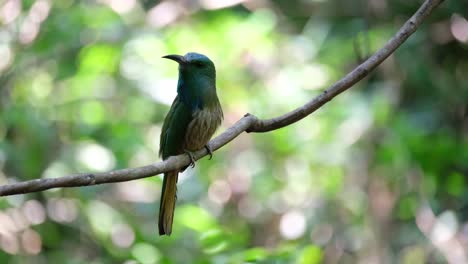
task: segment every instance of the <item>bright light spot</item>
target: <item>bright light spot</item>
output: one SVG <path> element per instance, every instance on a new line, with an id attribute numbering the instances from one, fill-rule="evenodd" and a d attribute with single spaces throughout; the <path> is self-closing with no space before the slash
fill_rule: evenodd
<path id="1" fill-rule="evenodd" d="M 222 180 L 217 180 L 212 183 L 209 188 L 208 192 L 208 196 L 210 200 L 218 204 L 224 204 L 228 202 L 231 196 L 231 190 L 229 185 L 226 181 Z"/>
<path id="2" fill-rule="evenodd" d="M 160 147 L 159 142 L 161 130 L 162 129 L 161 126 L 157 125 L 153 125 L 149 127 L 145 134 L 145 145 L 150 148 L 150 149 L 156 153 L 158 152 Z"/>
<path id="3" fill-rule="evenodd" d="M 317 191 L 312 192 L 310 184 L 310 172 L 309 163 L 305 160 L 301 158 L 289 158 L 286 162 L 285 168 L 286 170 L 286 174 L 278 175 L 280 177 L 286 177 L 286 179 L 283 179 L 286 183 L 281 191 L 280 205 L 282 204 L 286 204 L 286 208 L 295 207 L 300 207 L 308 203 L 314 203 L 317 199 Z"/>
<path id="4" fill-rule="evenodd" d="M 144 147 L 139 147 L 135 154 L 133 155 L 129 161 L 129 166 L 132 167 L 137 167 L 146 165 L 152 163 L 156 161 L 155 156 L 156 156 L 155 152 L 150 151 L 146 146 Z M 159 136 L 155 138 L 159 139 Z"/>
<path id="5" fill-rule="evenodd" d="M 19 245 L 18 240 L 15 235 L 9 234 L 7 235 L 2 235 L 0 238 L 0 243 L 1 247 L 6 253 L 11 254 L 17 254 L 19 250 Z"/>
<path id="6" fill-rule="evenodd" d="M 234 161 L 236 166 L 241 167 L 245 167 L 250 175 L 252 175 L 256 174 L 260 172 L 266 167 L 265 163 L 266 163 L 264 158 L 263 156 L 264 154 L 255 150 L 250 149 L 242 152 L 238 154 L 235 161 Z"/>
<path id="7" fill-rule="evenodd" d="M 298 211 L 290 211 L 282 216 L 280 222 L 280 232 L 283 237 L 291 240 L 296 239 L 302 236 L 304 233 L 306 229 L 306 221 L 305 217 L 302 212 Z"/>
<path id="8" fill-rule="evenodd" d="M 3 6 L 0 11 L 0 17 L 2 21 L 4 24 L 8 24 L 12 22 L 17 18 L 21 11 L 21 1 L 19 0 L 8 0 Z"/>
<path id="9" fill-rule="evenodd" d="M 135 0 L 103 0 L 100 2 L 103 2 L 107 4 L 109 6 L 116 12 L 120 14 L 123 14 L 129 12 L 135 6 L 136 2 Z"/>
<path id="10" fill-rule="evenodd" d="M 138 80 L 144 77 L 145 77 L 145 72 L 144 68 L 145 66 L 137 56 L 133 54 L 125 56 L 124 57 L 120 65 L 121 69 L 121 74 L 125 77 L 131 80 Z M 125 46 L 127 47 L 131 46 L 130 44 Z"/>
<path id="11" fill-rule="evenodd" d="M 188 170 L 187 168 L 184 172 L 180 173 L 179 172 L 178 179 L 178 184 L 181 184 L 188 180 L 194 173 L 194 169 L 193 171 L 190 167 Z"/>
<path id="12" fill-rule="evenodd" d="M 311 64 L 306 66 L 303 70 L 303 76 L 307 76 L 307 78 L 301 78 L 306 82 L 302 84 L 306 89 L 311 89 L 311 90 L 323 88 L 327 83 L 329 81 L 329 77 L 327 72 L 323 65 L 317 64 Z"/>
<path id="13" fill-rule="evenodd" d="M 4 235 L 16 232 L 17 230 L 17 228 L 13 220 L 8 214 L 1 212 L 0 213 L 0 234 Z"/>
<path id="14" fill-rule="evenodd" d="M 86 212 L 91 224 L 92 228 L 97 232 L 103 235 L 108 235 L 111 231 L 114 224 L 122 222 L 120 218 L 121 218 L 118 212 L 113 208 L 107 204 L 96 200 L 94 200 L 88 205 Z"/>
<path id="15" fill-rule="evenodd" d="M 245 0 L 201 0 L 200 2 L 203 7 L 203 8 L 207 9 L 211 9 L 211 10 L 215 9 L 219 9 L 228 7 L 239 4 L 245 2 Z"/>
<path id="16" fill-rule="evenodd" d="M 159 198 L 160 194 L 160 189 L 157 185 L 142 181 L 129 181 L 131 182 L 119 183 L 115 184 L 116 190 L 116 196 L 120 199 L 124 201 L 144 203 L 153 203 Z"/>
<path id="17" fill-rule="evenodd" d="M 123 49 L 123 58 L 122 63 L 127 64 L 129 59 L 129 69 L 122 69 L 125 70 L 130 70 L 122 73 L 126 77 L 133 80 L 145 77 L 149 79 L 159 79 L 159 76 L 153 76 L 160 74 L 162 70 L 169 68 L 165 71 L 173 73 L 177 66 L 174 62 L 162 59 L 161 56 L 167 54 L 167 48 L 164 40 L 154 35 L 144 34 L 132 39 L 126 43 Z M 171 64 L 173 68 L 163 67 L 166 66 Z"/>
<path id="18" fill-rule="evenodd" d="M 421 208 L 418 211 L 416 215 L 416 224 L 419 229 L 425 234 L 428 234 L 435 220 L 435 216 L 431 208 L 426 205 Z"/>
<path id="19" fill-rule="evenodd" d="M 29 223 L 24 215 L 20 209 L 15 208 L 11 208 L 6 211 L 10 216 L 15 224 L 16 230 L 17 232 L 26 229 L 28 226 L 29 228 Z"/>
<path id="20" fill-rule="evenodd" d="M 31 224 L 35 225 L 43 223 L 46 219 L 45 210 L 42 204 L 36 200 L 30 200 L 26 201 L 22 208 L 24 214 L 26 218 Z"/>
<path id="21" fill-rule="evenodd" d="M 52 78 L 48 73 L 44 72 L 39 72 L 34 78 L 32 82 L 31 89 L 31 95 L 34 99 L 38 98 L 36 99 L 42 100 L 48 96 L 52 90 L 53 82 Z"/>
<path id="22" fill-rule="evenodd" d="M 159 102 L 163 103 L 167 105 L 171 105 L 173 101 L 177 94 L 177 89 L 176 91 L 177 83 L 177 79 L 165 79 L 161 78 L 160 80 L 154 80 L 142 81 L 139 88 L 150 95 L 153 99 Z"/>
<path id="23" fill-rule="evenodd" d="M 305 64 L 309 61 L 313 60 L 313 59 L 317 52 L 318 47 L 316 42 L 314 41 L 315 39 L 316 33 L 309 33 L 306 31 L 310 30 L 310 25 L 306 25 L 304 29 L 304 35 L 300 35 L 295 37 L 292 37 L 287 46 L 285 52 L 289 53 L 288 54 L 288 58 L 292 58 L 292 60 L 298 63 Z M 314 35 L 314 40 L 313 40 L 306 35 Z M 307 23 L 310 24 L 310 22 Z"/>
<path id="24" fill-rule="evenodd" d="M 286 174 L 277 175 L 280 177 L 287 177 L 280 179 L 288 182 L 291 186 L 294 181 L 298 184 L 294 184 L 297 189 L 300 189 L 305 191 L 309 191 L 309 187 L 308 184 L 304 184 L 304 182 L 307 182 L 310 177 L 310 165 L 307 160 L 300 157 L 291 157 L 286 160 L 285 168 Z"/>
<path id="25" fill-rule="evenodd" d="M 430 235 L 431 239 L 435 244 L 439 244 L 447 241 L 453 238 L 457 231 L 458 224 L 455 213 L 452 211 L 446 211 L 437 218 Z"/>
<path id="26" fill-rule="evenodd" d="M 231 169 L 228 175 L 228 180 L 231 188 L 234 193 L 243 193 L 248 191 L 251 185 L 251 180 L 252 176 L 262 171 L 266 167 L 266 163 L 263 157 L 263 154 L 258 152 L 254 150 L 248 150 L 241 153 L 234 159 L 233 166 L 237 169 Z"/>
<path id="27" fill-rule="evenodd" d="M 113 169 L 115 165 L 115 158 L 112 152 L 106 148 L 100 145 L 93 143 L 84 143 L 86 144 L 81 144 L 78 148 L 77 158 L 80 163 L 85 166 L 89 169 L 96 171 L 107 171 Z"/>
<path id="28" fill-rule="evenodd" d="M 53 162 L 53 163 L 49 165 L 49 167 L 45 170 L 44 171 L 42 175 L 42 178 L 55 178 L 60 177 L 64 175 L 72 173 L 71 172 L 71 171 L 64 163 L 58 162 Z"/>
<path id="29" fill-rule="evenodd" d="M 129 79 L 137 82 L 137 88 L 149 96 L 153 100 L 169 105 L 172 103 L 177 93 L 176 89 L 177 85 L 177 77 L 169 78 L 163 76 L 168 73 L 174 74 L 177 65 L 166 60 L 161 59 L 162 55 L 166 54 L 167 47 L 162 40 L 154 36 L 144 35 L 130 41 L 124 46 L 122 60 L 120 66 L 120 70 L 123 76 Z M 165 67 L 168 65 L 172 65 L 172 67 Z"/>
<path id="30" fill-rule="evenodd" d="M 26 229 L 21 236 L 21 241 L 24 249 L 27 254 L 35 255 L 41 252 L 42 243 L 40 235 L 35 231 L 31 229 Z"/>
<path id="31" fill-rule="evenodd" d="M 138 263 L 147 264 L 152 264 L 157 263 L 161 256 L 160 255 L 159 251 L 153 246 L 149 244 L 145 243 L 139 243 L 134 246 L 132 250 L 132 255 L 140 262 Z"/>
<path id="32" fill-rule="evenodd" d="M 451 19 L 451 24 L 450 28 L 453 35 L 458 41 L 463 42 L 468 42 L 468 21 L 463 17 L 457 14 L 454 14 Z"/>
<path id="33" fill-rule="evenodd" d="M 337 134 L 338 134 L 336 138 L 340 139 L 342 146 L 347 147 L 353 144 L 359 140 L 364 134 L 371 125 L 371 121 L 370 114 L 367 108 L 361 107 L 355 109 L 353 114 L 346 120 L 341 124 L 337 130 Z"/>
<path id="34" fill-rule="evenodd" d="M 147 16 L 147 23 L 152 26 L 159 28 L 169 24 L 175 20 L 180 15 L 181 9 L 176 2 L 168 1 L 163 1 L 148 11 Z"/>
<path id="35" fill-rule="evenodd" d="M 295 206 L 300 206 L 304 204 L 307 200 L 309 193 L 310 195 L 310 190 L 308 190 L 308 185 L 304 184 L 303 181 L 291 181 L 286 184 L 285 188 L 283 188 L 282 193 L 282 200 L 285 201 L 288 207 Z M 314 201 L 317 198 L 313 197 Z"/>
<path id="36" fill-rule="evenodd" d="M 19 41 L 23 44 L 28 44 L 32 42 L 37 36 L 39 32 L 40 24 L 33 21 L 27 17 L 23 22 L 21 25 L 19 32 Z"/>
<path id="37" fill-rule="evenodd" d="M 47 211 L 51 219 L 57 222 L 71 222 L 75 220 L 78 216 L 78 211 L 77 202 L 72 199 L 67 199 L 59 198 L 61 199 L 53 198 L 48 200 L 47 205 Z"/>
<path id="38" fill-rule="evenodd" d="M 267 80 L 268 89 L 270 89 L 274 96 L 272 99 L 275 99 L 274 103 L 280 103 L 284 102 L 284 98 L 288 98 L 291 103 L 298 102 L 304 99 L 303 91 L 302 89 L 310 86 L 310 81 L 304 82 L 307 78 L 303 78 L 302 73 L 302 66 L 285 66 L 277 71 L 272 77 Z M 286 90 L 285 87 L 289 87 Z"/>
<path id="39" fill-rule="evenodd" d="M 9 45 L 4 44 L 0 44 L 0 59 L 1 57 L 0 64 L 0 72 L 4 71 L 7 67 L 8 68 L 13 60 L 13 53 Z"/>
<path id="40" fill-rule="evenodd" d="M 135 239 L 135 235 L 131 227 L 126 224 L 118 224 L 113 226 L 111 232 L 111 236 L 113 243 L 117 246 L 121 248 L 127 248 L 131 246 Z"/>
<path id="41" fill-rule="evenodd" d="M 39 24 L 44 21 L 47 17 L 49 13 L 51 5 L 50 5 L 49 1 L 43 0 L 37 0 L 32 6 L 29 12 L 29 18 L 35 23 Z"/>
<path id="42" fill-rule="evenodd" d="M 251 181 L 251 179 L 248 173 L 243 168 L 239 167 L 236 167 L 239 169 L 234 169 L 228 170 L 228 182 L 229 180 L 230 187 L 234 193 L 244 193 L 248 191 L 250 187 Z"/>

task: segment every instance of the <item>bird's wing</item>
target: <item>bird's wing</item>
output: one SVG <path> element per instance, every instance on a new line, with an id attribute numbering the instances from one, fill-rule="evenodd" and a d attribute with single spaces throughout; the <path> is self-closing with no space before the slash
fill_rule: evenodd
<path id="1" fill-rule="evenodd" d="M 177 96 L 174 101 L 164 121 L 162 130 L 160 138 L 160 146 L 159 155 L 164 159 L 174 155 L 182 154 L 184 150 L 183 147 L 186 132 L 188 125 L 192 119 L 192 113 L 189 106 L 188 106 L 179 99 L 179 96 Z"/>

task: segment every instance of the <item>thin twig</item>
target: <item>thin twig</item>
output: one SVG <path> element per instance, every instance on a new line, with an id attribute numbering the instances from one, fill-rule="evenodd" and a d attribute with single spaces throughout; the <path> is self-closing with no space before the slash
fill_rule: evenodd
<path id="1" fill-rule="evenodd" d="M 224 146 L 243 132 L 266 132 L 278 129 L 289 125 L 296 122 L 309 115 L 339 94 L 348 89 L 368 75 L 374 69 L 396 50 L 421 24 L 443 0 L 426 0 L 416 12 L 386 44 L 382 48 L 352 71 L 305 105 L 283 115 L 275 118 L 263 120 L 249 114 L 246 115 L 220 135 L 209 142 L 210 147 L 214 151 Z M 74 187 L 117 182 L 128 181 L 152 176 L 177 169 L 188 165 L 190 161 L 187 155 L 179 155 L 171 157 L 164 161 L 141 167 L 123 169 L 107 172 L 78 174 L 55 178 L 38 179 L 0 186 L 0 196 L 4 196 L 25 193 L 37 192 L 49 189 L 63 187 Z M 194 158 L 197 160 L 208 154 L 205 148 L 194 153 Z"/>

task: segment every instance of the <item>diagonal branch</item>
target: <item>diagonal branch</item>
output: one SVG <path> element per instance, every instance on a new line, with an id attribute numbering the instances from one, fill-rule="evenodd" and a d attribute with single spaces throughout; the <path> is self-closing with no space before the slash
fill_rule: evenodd
<path id="1" fill-rule="evenodd" d="M 397 49 L 422 23 L 443 0 L 426 0 L 416 12 L 384 46 L 369 58 L 345 76 L 308 103 L 294 110 L 276 118 L 261 120 L 250 114 L 246 115 L 220 135 L 209 142 L 210 147 L 213 151 L 218 149 L 227 144 L 243 132 L 266 132 L 278 129 L 289 125 L 296 122 L 309 115 L 331 100 L 339 94 L 350 88 L 365 77 Z M 25 193 L 37 192 L 49 189 L 63 187 L 74 187 L 117 182 L 128 181 L 153 176 L 187 166 L 191 162 L 187 155 L 179 155 L 171 157 L 164 161 L 141 167 L 123 169 L 100 173 L 89 173 L 77 174 L 56 178 L 39 179 L 4 185 L 0 187 L 0 196 L 4 196 Z M 194 158 L 197 160 L 208 154 L 205 148 L 194 153 Z"/>

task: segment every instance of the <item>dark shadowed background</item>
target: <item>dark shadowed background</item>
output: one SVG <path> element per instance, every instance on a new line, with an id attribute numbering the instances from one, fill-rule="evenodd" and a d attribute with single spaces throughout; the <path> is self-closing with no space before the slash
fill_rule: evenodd
<path id="1" fill-rule="evenodd" d="M 203 159 L 179 177 L 178 200 L 172 237 L 157 236 L 157 214 L 162 180 L 159 176 L 125 183 L 59 190 L 0 198 L 0 263 L 278 263 L 468 263 L 468 3 L 464 1 L 446 1 L 403 46 L 370 76 L 311 116 L 291 126 L 265 134 L 244 134 L 215 153 L 213 160 Z M 275 117 L 307 102 L 383 45 L 423 1 L 399 0 L 251 0 L 189 0 L 167 1 L 104 0 L 98 1 L 0 0 L 0 183 L 61 176 L 77 172 L 102 171 L 144 165 L 158 161 L 159 136 L 163 119 L 176 93 L 177 65 L 160 57 L 167 54 L 195 51 L 208 55 L 217 65 L 218 93 L 225 115 L 222 131 L 248 112 L 263 118 Z"/>

